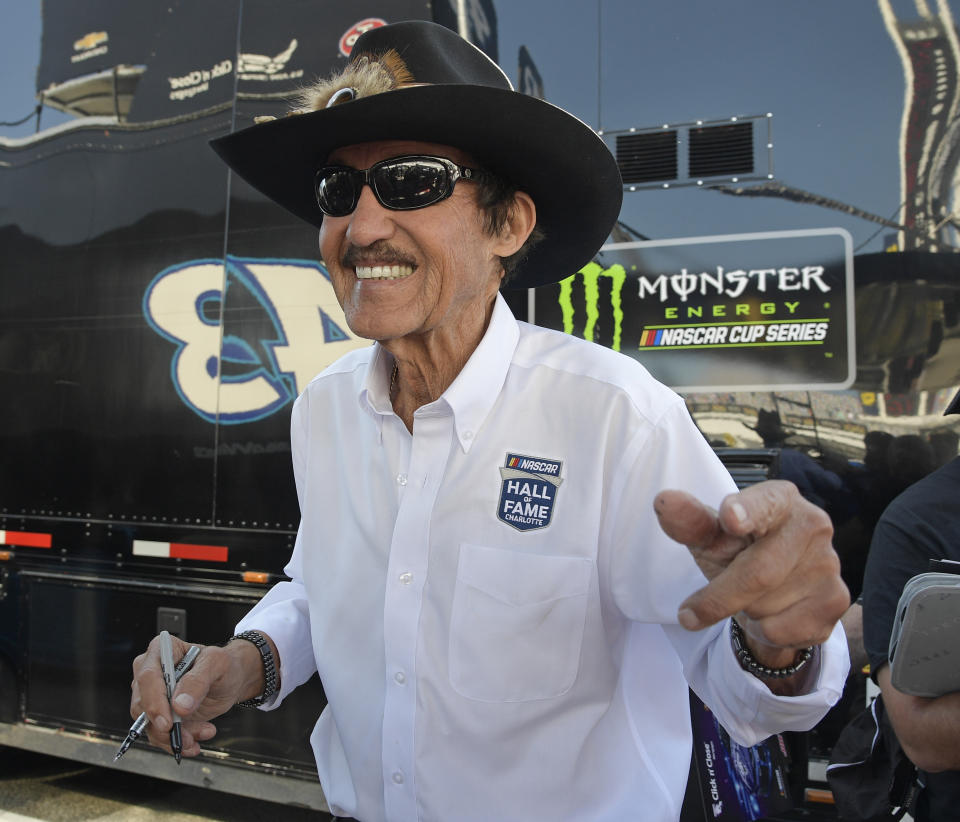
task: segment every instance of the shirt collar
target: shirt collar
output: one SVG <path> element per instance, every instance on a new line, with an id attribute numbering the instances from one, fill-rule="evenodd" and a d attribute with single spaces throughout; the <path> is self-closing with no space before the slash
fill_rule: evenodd
<path id="1" fill-rule="evenodd" d="M 372 418 L 377 429 L 378 438 L 382 440 L 382 431 L 383 421 L 386 416 L 394 413 L 392 407 L 389 396 L 393 362 L 393 358 L 378 342 L 373 345 L 373 353 L 369 362 L 365 376 L 358 395 L 359 407 Z"/>
<path id="2" fill-rule="evenodd" d="M 498 293 L 486 332 L 460 373 L 437 402 L 445 402 L 453 412 L 457 438 L 464 453 L 469 451 L 474 439 L 502 389 L 519 337 L 519 327 L 502 295 Z M 381 433 L 384 417 L 394 413 L 389 396 L 389 386 L 393 365 L 393 357 L 377 343 L 358 397 L 361 408 L 373 417 Z"/>
<path id="3" fill-rule="evenodd" d="M 457 437 L 464 452 L 468 452 L 476 436 L 502 390 L 519 338 L 519 327 L 502 295 L 498 292 L 488 327 L 483 337 L 460 373 L 442 396 L 453 410 Z"/>

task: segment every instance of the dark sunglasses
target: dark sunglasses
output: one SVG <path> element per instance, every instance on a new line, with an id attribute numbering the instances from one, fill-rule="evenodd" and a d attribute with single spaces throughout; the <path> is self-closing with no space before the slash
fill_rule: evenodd
<path id="1" fill-rule="evenodd" d="M 392 210 L 414 210 L 434 204 L 450 196 L 459 179 L 475 180 L 483 175 L 482 171 L 461 166 L 445 158 L 425 155 L 409 155 L 383 160 L 364 170 L 338 165 L 323 166 L 317 172 L 315 178 L 315 192 L 320 209 L 326 216 L 341 217 L 352 213 L 356 207 L 364 185 L 369 185 L 379 203 L 385 208 Z"/>

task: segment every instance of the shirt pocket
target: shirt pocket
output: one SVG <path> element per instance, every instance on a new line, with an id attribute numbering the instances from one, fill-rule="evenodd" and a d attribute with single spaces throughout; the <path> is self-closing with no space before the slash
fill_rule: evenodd
<path id="1" fill-rule="evenodd" d="M 578 557 L 530 554 L 463 543 L 460 552 L 452 609 L 449 646 L 449 674 L 452 687 L 460 694 L 474 700 L 492 702 L 514 702 L 547 699 L 561 695 L 571 688 L 578 674 L 593 561 Z"/>

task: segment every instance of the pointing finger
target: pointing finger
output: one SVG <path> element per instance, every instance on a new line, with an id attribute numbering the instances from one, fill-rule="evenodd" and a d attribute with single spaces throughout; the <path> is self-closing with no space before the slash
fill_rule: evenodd
<path id="1" fill-rule="evenodd" d="M 763 543 L 754 543 L 743 550 L 706 585 L 690 596 L 681 604 L 679 618 L 684 627 L 696 630 L 748 609 L 755 602 L 782 585 L 793 568 L 794 562 L 783 560 L 779 552 L 770 549 Z"/>
<path id="2" fill-rule="evenodd" d="M 746 488 L 725 498 L 718 513 L 723 530 L 732 535 L 762 537 L 778 527 L 788 518 L 793 508 L 798 504 L 806 504 L 793 483 L 783 480 L 769 480 Z"/>
<path id="3" fill-rule="evenodd" d="M 703 504 L 693 496 L 683 491 L 670 490 L 661 492 L 655 499 L 654 506 L 660 524 L 665 533 L 675 541 L 687 546 L 705 576 L 710 579 L 716 576 L 748 542 L 744 537 L 729 534 L 724 529 L 716 511 Z"/>
<path id="4" fill-rule="evenodd" d="M 801 498 L 791 483 L 776 483 L 754 495 L 739 495 L 748 517 L 744 521 L 725 510 L 730 501 L 729 497 L 721 507 L 720 517 L 735 520 L 734 528 L 749 529 L 755 540 L 740 552 L 703 588 L 691 595 L 680 607 L 690 612 L 681 618 L 689 628 L 695 622 L 705 626 L 744 610 L 750 616 L 764 616 L 791 606 L 801 599 L 817 595 L 816 585 L 832 578 L 839 564 L 831 543 L 832 526 L 825 512 Z"/>
<path id="5" fill-rule="evenodd" d="M 737 535 L 733 535 L 723 528 L 723 524 L 715 510 L 705 505 L 689 493 L 676 490 L 666 490 L 657 495 L 654 501 L 654 508 L 661 526 L 668 536 L 691 549 L 713 549 L 723 551 L 733 551 L 747 543 Z"/>

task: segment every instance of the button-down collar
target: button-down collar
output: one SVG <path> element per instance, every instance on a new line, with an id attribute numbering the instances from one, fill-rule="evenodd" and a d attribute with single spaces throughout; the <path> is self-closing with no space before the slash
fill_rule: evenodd
<path id="1" fill-rule="evenodd" d="M 457 377 L 437 401 L 445 404 L 453 413 L 458 441 L 464 453 L 468 453 L 476 435 L 490 411 L 504 383 L 511 359 L 519 338 L 518 325 L 503 297 L 498 292 L 489 324 L 480 342 Z M 390 397 L 390 382 L 394 359 L 378 342 L 358 398 L 360 407 L 375 418 L 379 434 L 382 430 L 383 416 L 394 414 Z"/>

